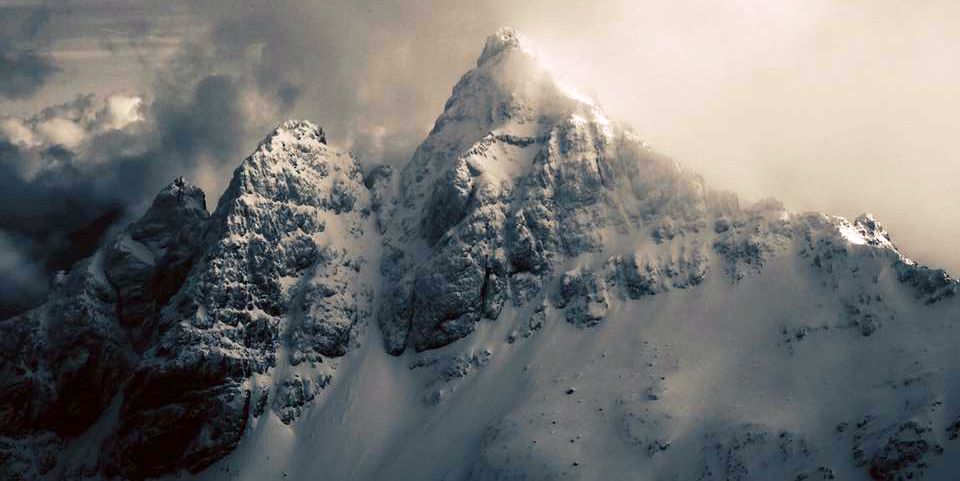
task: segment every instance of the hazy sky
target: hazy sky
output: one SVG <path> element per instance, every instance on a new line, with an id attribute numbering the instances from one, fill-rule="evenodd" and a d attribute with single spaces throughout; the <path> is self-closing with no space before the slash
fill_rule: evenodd
<path id="1" fill-rule="evenodd" d="M 567 82 L 598 101 L 610 115 L 629 124 L 654 147 L 702 173 L 712 186 L 736 191 L 748 199 L 776 196 L 793 211 L 818 210 L 849 216 L 869 210 L 885 223 L 904 252 L 920 261 L 960 273 L 960 124 L 955 117 L 960 110 L 960 2 L 891 0 L 584 1 L 263 1 L 0 0 L 0 118 L 0 172 L 16 186 L 1 196 L 0 261 L 48 260 L 56 235 L 24 224 L 26 214 L 8 212 L 30 201 L 45 219 L 89 219 L 110 206 L 141 203 L 174 176 L 185 172 L 206 188 L 212 205 L 232 168 L 276 122 L 293 115 L 320 121 L 333 141 L 352 148 L 368 162 L 402 164 L 429 128 L 459 76 L 473 65 L 487 35 L 503 24 L 519 28 L 538 49 L 544 60 Z"/>

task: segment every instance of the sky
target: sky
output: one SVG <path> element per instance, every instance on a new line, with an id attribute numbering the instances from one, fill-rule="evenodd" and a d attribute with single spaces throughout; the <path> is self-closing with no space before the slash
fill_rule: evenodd
<path id="1" fill-rule="evenodd" d="M 776 196 L 792 211 L 816 210 L 846 216 L 874 212 L 904 253 L 923 263 L 960 273 L 960 141 L 960 65 L 954 52 L 960 45 L 960 2 L 875 0 L 586 1 L 558 0 L 405 1 L 125 0 L 0 0 L 0 176 L 7 186 L 0 193 L 0 265 L 6 282 L 0 291 L 0 314 L 41 298 L 51 272 L 69 266 L 79 252 L 88 252 L 110 227 L 141 212 L 162 185 L 183 174 L 205 189 L 211 209 L 234 167 L 274 125 L 289 117 L 312 119 L 322 124 L 332 142 L 354 151 L 365 164 L 387 163 L 401 167 L 428 131 L 458 78 L 475 64 L 486 36 L 502 25 L 518 28 L 560 78 L 590 97 L 659 150 L 702 174 L 712 187 L 736 191 L 747 201 Z"/>

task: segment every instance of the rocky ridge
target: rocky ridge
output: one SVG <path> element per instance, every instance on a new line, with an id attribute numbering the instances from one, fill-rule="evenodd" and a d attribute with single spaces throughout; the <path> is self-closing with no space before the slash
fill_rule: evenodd
<path id="1" fill-rule="evenodd" d="M 90 428 L 116 396 L 119 405 L 115 429 L 104 439 L 99 457 L 85 470 L 130 478 L 155 476 L 183 469 L 198 471 L 230 451 L 241 438 L 249 416 L 260 416 L 268 402 L 288 423 L 329 379 L 339 357 L 347 351 L 370 312 L 373 288 L 359 279 L 367 261 L 356 246 L 367 230 L 375 231 L 369 193 L 356 160 L 327 146 L 323 132 L 312 123 L 290 121 L 281 125 L 239 166 L 212 216 L 207 214 L 203 192 L 181 178 L 160 192 L 145 215 L 116 236 L 115 241 L 64 275 L 50 301 L 42 307 L 0 325 L 13 336 L 3 348 L 4 382 L 12 382 L 4 408 L 10 473 L 25 478 L 46 473 L 56 466 L 44 453 Z M 36 431 L 40 433 L 21 439 L 18 434 Z"/>

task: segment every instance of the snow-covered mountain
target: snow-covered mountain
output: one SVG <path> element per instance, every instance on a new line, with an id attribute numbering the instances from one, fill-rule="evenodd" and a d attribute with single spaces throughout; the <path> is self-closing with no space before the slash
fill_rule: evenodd
<path id="1" fill-rule="evenodd" d="M 398 174 L 383 166 L 364 172 L 355 158 L 327 144 L 322 129 L 308 122 L 286 121 L 241 163 L 211 216 L 202 191 L 180 178 L 163 190 L 143 217 L 60 279 L 47 304 L 0 324 L 0 472 L 6 480 L 175 477 L 195 479 L 452 480 L 588 479 L 593 480 L 956 479 L 960 462 L 960 284 L 944 272 L 917 265 L 901 254 L 877 219 L 865 214 L 852 221 L 819 213 L 793 214 L 773 199 L 743 206 L 734 194 L 715 191 L 552 78 L 513 30 L 502 29 L 488 39 L 476 67 L 462 77 L 428 137 Z"/>

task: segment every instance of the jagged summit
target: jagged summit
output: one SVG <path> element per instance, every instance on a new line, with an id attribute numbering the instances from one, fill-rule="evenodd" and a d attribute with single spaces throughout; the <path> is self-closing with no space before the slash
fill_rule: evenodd
<path id="1" fill-rule="evenodd" d="M 290 119 L 281 123 L 262 140 L 258 146 L 258 151 L 263 150 L 269 152 L 298 144 L 309 146 L 317 144 L 327 145 L 326 134 L 320 126 L 310 121 L 304 120 Z"/>
<path id="2" fill-rule="evenodd" d="M 400 209 L 391 217 L 385 243 L 400 253 L 390 256 L 383 272 L 403 274 L 402 278 L 390 278 L 385 289 L 390 297 L 380 318 L 389 352 L 400 354 L 409 343 L 418 351 L 440 347 L 470 334 L 482 317 L 496 319 L 511 291 L 518 301 L 544 296 L 542 289 L 551 275 L 571 258 L 603 249 L 618 236 L 652 229 L 661 221 L 685 231 L 703 220 L 706 202 L 702 180 L 679 169 L 676 163 L 651 151 L 642 141 L 610 122 L 598 107 L 573 95 L 525 48 L 517 32 L 505 28 L 487 39 L 478 67 L 463 75 L 432 130 L 401 173 Z M 425 289 L 431 294 L 423 298 L 412 294 Z"/>
<path id="3" fill-rule="evenodd" d="M 285 158 L 296 157 L 296 152 L 322 151 L 328 149 L 325 131 L 318 125 L 310 121 L 290 119 L 285 121 L 280 124 L 260 142 L 256 151 L 244 161 L 269 159 L 280 160 Z"/>
<path id="4" fill-rule="evenodd" d="M 288 119 L 280 124 L 268 138 L 281 134 L 286 134 L 298 139 L 309 138 L 314 139 L 325 144 L 326 140 L 325 134 L 322 127 L 308 120 L 294 119 Z"/>
<path id="5" fill-rule="evenodd" d="M 477 61 L 478 67 L 489 59 L 508 49 L 514 49 L 522 51 L 528 54 L 531 52 L 524 38 L 516 29 L 509 27 L 502 27 L 494 33 L 487 37 L 483 50 Z"/>
<path id="6" fill-rule="evenodd" d="M 231 450 L 242 436 L 252 408 L 263 415 L 268 403 L 288 423 L 326 382 L 339 356 L 345 354 L 360 318 L 370 300 L 369 288 L 357 278 L 365 263 L 364 235 L 375 229 L 369 214 L 369 197 L 357 159 L 326 144 L 321 128 L 307 121 L 288 121 L 278 126 L 238 168 L 207 224 L 203 243 L 192 251 L 196 263 L 162 313 L 159 329 L 152 341 L 155 347 L 136 362 L 116 435 L 103 445 L 105 471 L 127 478 L 174 471 L 179 467 L 197 471 Z M 189 426 L 189 430 L 179 434 L 194 442 L 187 446 L 171 445 L 165 436 L 172 422 Z M 255 374 L 263 375 L 257 385 L 249 385 L 248 378 Z M 172 385 L 182 386 L 174 393 L 165 392 Z"/>
<path id="7" fill-rule="evenodd" d="M 454 88 L 441 116 L 436 121 L 430 140 L 449 143 L 452 148 L 465 148 L 485 133 L 494 128 L 530 131 L 542 119 L 548 121 L 567 117 L 583 106 L 584 100 L 559 84 L 552 73 L 539 60 L 519 34 L 514 29 L 502 29 L 488 38 L 475 68 L 466 73 Z M 448 131 L 442 138 L 432 134 L 442 130 Z"/>
<path id="8" fill-rule="evenodd" d="M 190 182 L 181 175 L 174 180 L 160 191 L 153 201 L 153 208 L 163 205 L 170 204 L 184 208 L 206 210 L 206 198 L 204 192 L 197 186 Z"/>
<path id="9" fill-rule="evenodd" d="M 359 174 L 359 166 L 352 155 L 327 145 L 325 134 L 321 127 L 309 121 L 289 120 L 282 123 L 262 140 L 252 154 L 243 160 L 235 170 L 230 183 L 218 204 L 217 211 L 233 208 L 238 198 L 249 195 L 257 197 L 287 201 L 303 198 L 321 198 L 324 190 L 334 188 L 344 174 L 351 177 Z"/>
<path id="10" fill-rule="evenodd" d="M 431 175 L 444 170 L 461 155 L 480 145 L 482 139 L 487 137 L 526 142 L 549 135 L 551 130 L 560 125 L 567 125 L 588 135 L 609 137 L 614 134 L 611 123 L 598 107 L 559 83 L 551 71 L 544 66 L 531 51 L 519 33 L 507 27 L 488 37 L 476 68 L 466 72 L 456 85 L 429 135 L 418 148 L 408 165 L 401 173 L 400 189 L 404 192 L 422 182 L 422 175 Z M 503 162 L 498 166 L 490 165 L 485 170 L 508 176 L 521 175 L 531 164 Z"/>
<path id="11" fill-rule="evenodd" d="M 899 253 L 889 234 L 881 223 L 870 213 L 863 213 L 850 222 L 845 219 L 841 220 L 838 225 L 838 229 L 845 239 L 854 244 L 861 245 L 866 244 L 878 247 L 886 248 Z"/>

